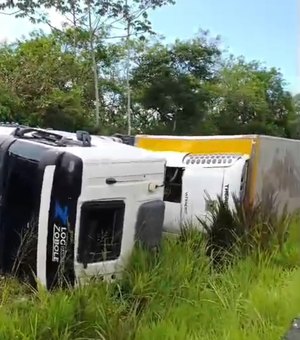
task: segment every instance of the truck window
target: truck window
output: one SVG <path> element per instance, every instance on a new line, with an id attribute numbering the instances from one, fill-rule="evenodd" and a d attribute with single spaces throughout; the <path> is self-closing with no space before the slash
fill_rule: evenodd
<path id="1" fill-rule="evenodd" d="M 165 182 L 164 201 L 179 203 L 181 202 L 182 190 L 182 178 L 184 170 L 184 168 L 172 167 L 167 167 L 166 170 Z"/>
<path id="2" fill-rule="evenodd" d="M 125 203 L 122 201 L 112 201 L 108 202 L 88 202 L 83 204 L 81 212 L 81 220 L 79 240 L 78 261 L 84 264 L 99 262 L 117 259 L 120 255 L 123 231 L 123 226 L 125 207 Z"/>

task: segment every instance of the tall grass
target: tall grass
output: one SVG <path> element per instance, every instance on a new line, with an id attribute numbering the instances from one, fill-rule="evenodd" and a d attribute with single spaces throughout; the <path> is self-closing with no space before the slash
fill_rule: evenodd
<path id="1" fill-rule="evenodd" d="M 207 248 L 206 254 L 210 256 L 215 266 L 226 264 L 234 259 L 249 255 L 254 253 L 267 252 L 271 252 L 277 247 L 282 254 L 288 235 L 290 226 L 298 214 L 290 215 L 287 211 L 287 205 L 280 209 L 278 200 L 275 194 L 271 193 L 262 201 L 258 199 L 252 204 L 245 204 L 238 197 L 233 196 L 234 206 L 232 210 L 227 203 L 218 195 L 216 204 L 212 206 L 209 219 L 204 219 L 198 218 L 200 224 L 206 232 L 208 237 Z"/>
<path id="2" fill-rule="evenodd" d="M 41 288 L 37 292 L 27 285 L 17 283 L 15 279 L 3 279 L 0 283 L 0 339 L 138 339 L 207 339 L 216 340 L 233 339 L 269 340 L 280 339 L 289 327 L 292 319 L 300 313 L 300 296 L 299 292 L 300 278 L 300 242 L 298 221 L 294 221 L 286 214 L 284 218 L 274 217 L 272 208 L 267 214 L 263 214 L 261 208 L 253 207 L 245 213 L 237 203 L 237 211 L 230 211 L 220 202 L 218 215 L 213 215 L 215 222 L 206 236 L 193 229 L 183 229 L 179 238 L 165 238 L 159 252 L 150 252 L 138 247 L 134 250 L 129 264 L 120 280 L 110 284 L 94 281 L 87 285 L 76 289 L 60 290 L 50 293 Z M 214 247 L 223 252 L 222 256 L 231 261 L 226 261 L 226 268 L 220 270 L 211 264 L 216 260 L 209 247 Z M 225 227 L 229 242 L 223 242 Z"/>
<path id="3" fill-rule="evenodd" d="M 121 280 L 112 284 L 101 282 L 93 282 L 89 285 L 73 290 L 61 290 L 51 293 L 41 289 L 37 292 L 33 291 L 27 286 L 19 284 L 14 280 L 4 279 L 0 285 L 0 339 L 259 339 L 270 340 L 279 339 L 285 332 L 291 321 L 300 311 L 300 296 L 299 292 L 300 278 L 299 262 L 300 256 L 300 246 L 298 232 L 298 225 L 294 224 L 283 252 L 276 249 L 268 253 L 260 252 L 255 255 L 249 255 L 231 263 L 225 271 L 215 271 L 210 265 L 210 260 L 206 255 L 205 239 L 196 231 L 192 231 L 184 237 L 165 239 L 159 254 L 149 253 L 138 247 L 134 252 L 130 263 Z"/>

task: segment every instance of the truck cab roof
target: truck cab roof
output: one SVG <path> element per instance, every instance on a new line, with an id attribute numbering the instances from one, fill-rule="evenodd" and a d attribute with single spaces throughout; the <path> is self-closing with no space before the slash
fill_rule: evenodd
<path id="1" fill-rule="evenodd" d="M 151 162 L 163 162 L 166 160 L 163 156 L 141 149 L 117 142 L 113 139 L 108 138 L 102 138 L 98 136 L 92 136 L 89 145 L 82 142 L 78 139 L 76 134 L 70 132 L 23 127 L 9 126 L 0 126 L 0 135 L 11 135 L 25 143 L 32 144 L 41 144 L 46 148 L 56 148 L 61 151 L 66 151 L 79 157 L 87 163 L 93 163 L 98 162 L 106 163 Z"/>

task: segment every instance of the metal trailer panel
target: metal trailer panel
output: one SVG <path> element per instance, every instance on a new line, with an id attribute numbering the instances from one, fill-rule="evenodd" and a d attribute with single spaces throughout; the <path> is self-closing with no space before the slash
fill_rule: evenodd
<path id="1" fill-rule="evenodd" d="M 246 206 L 252 205 L 255 201 L 257 197 L 257 182 L 258 170 L 259 158 L 260 154 L 259 153 L 260 140 L 257 136 L 252 139 L 252 147 L 249 160 L 247 174 L 246 190 L 245 197 L 245 202 Z"/>
<path id="2" fill-rule="evenodd" d="M 259 136 L 258 147 L 257 153 L 258 153 L 256 169 L 257 173 L 254 179 L 256 187 L 256 198 L 260 199 L 265 203 L 268 199 L 269 195 L 275 194 L 277 198 L 278 210 L 279 214 L 287 203 L 288 212 L 293 213 L 300 208 L 300 140 L 295 140 L 275 137 L 265 136 Z"/>

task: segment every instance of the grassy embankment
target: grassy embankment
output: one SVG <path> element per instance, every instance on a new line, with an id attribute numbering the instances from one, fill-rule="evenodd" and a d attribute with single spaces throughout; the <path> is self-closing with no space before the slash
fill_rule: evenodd
<path id="1" fill-rule="evenodd" d="M 231 339 L 272 340 L 279 339 L 288 328 L 292 319 L 300 313 L 300 252 L 299 223 L 294 221 L 287 240 L 283 246 L 276 241 L 266 250 L 256 249 L 248 255 L 235 259 L 231 264 L 221 270 L 212 269 L 209 258 L 205 254 L 205 242 L 199 233 L 191 233 L 183 238 L 164 238 L 161 253 L 156 256 L 137 248 L 130 263 L 121 281 L 110 285 L 102 282 L 96 282 L 73 291 L 49 293 L 42 290 L 34 294 L 29 288 L 12 280 L 2 280 L 0 291 L 0 339 L 134 339 Z"/>

